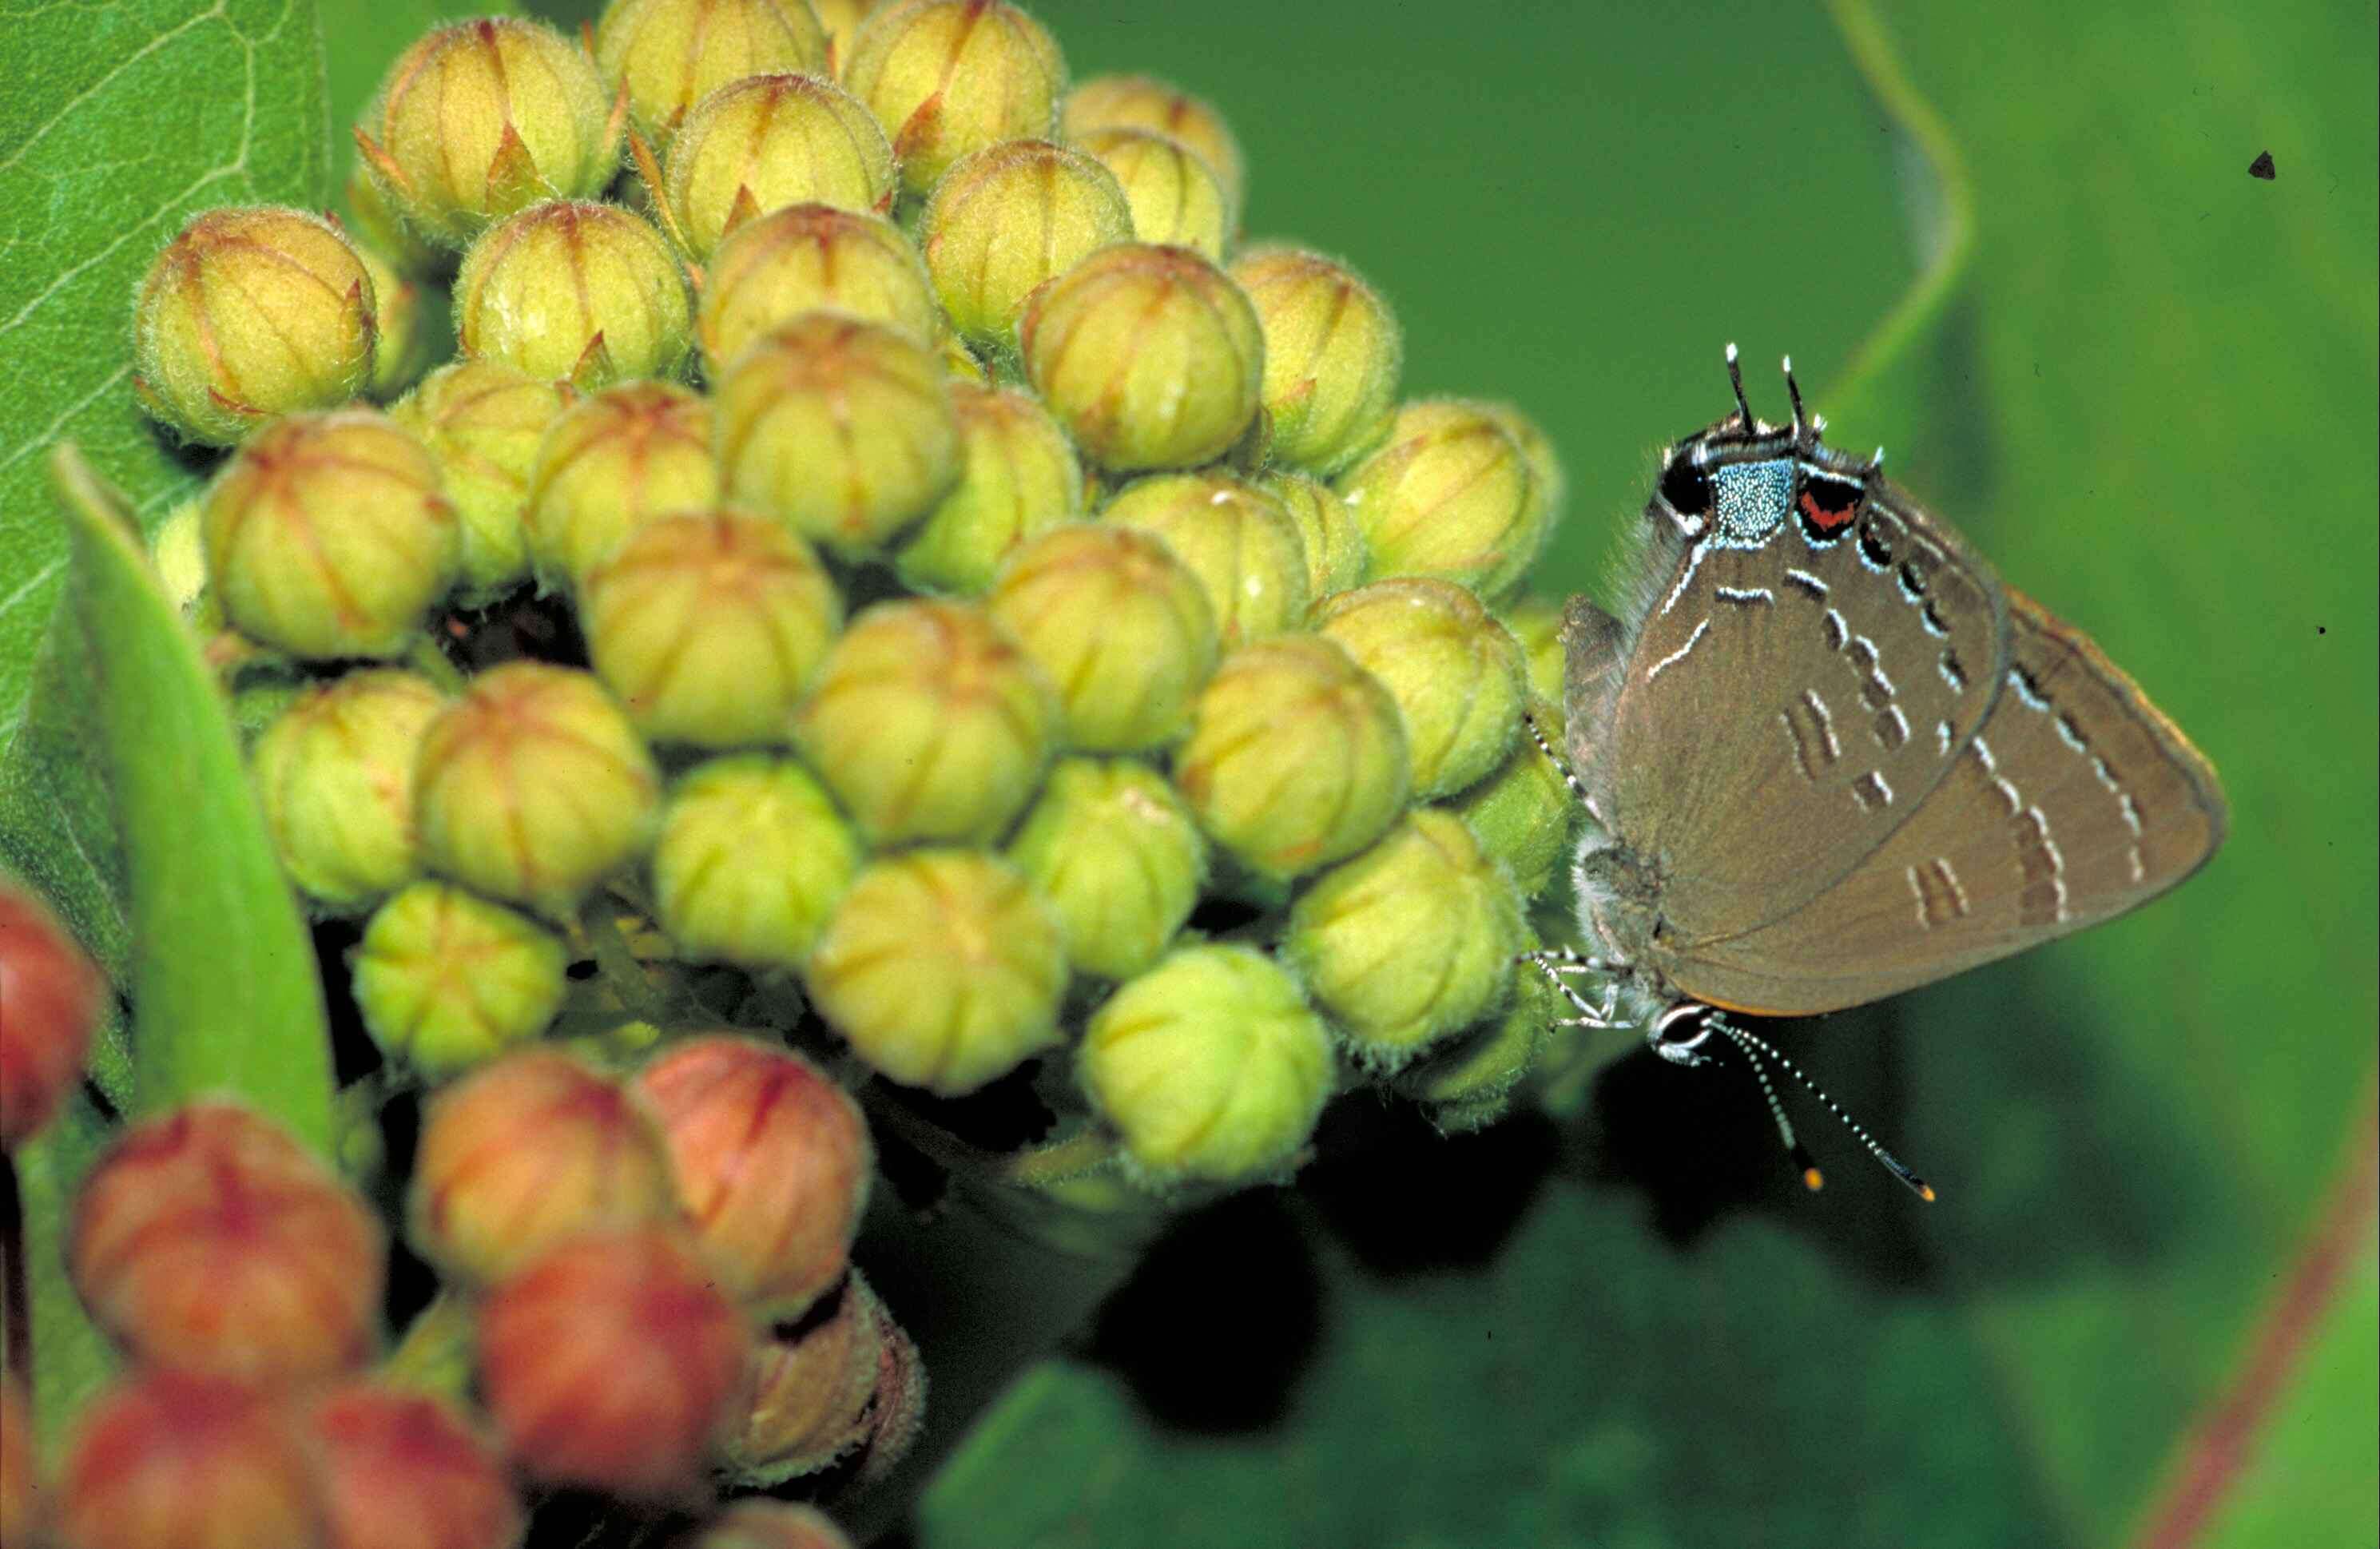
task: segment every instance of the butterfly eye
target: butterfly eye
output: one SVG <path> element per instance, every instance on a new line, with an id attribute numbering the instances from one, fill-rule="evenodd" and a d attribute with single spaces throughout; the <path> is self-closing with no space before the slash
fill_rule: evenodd
<path id="1" fill-rule="evenodd" d="M 1658 489 L 1662 499 L 1680 517 L 1692 518 L 1706 516 L 1710 513 L 1714 501 L 1714 487 L 1708 472 L 1685 456 L 1674 456 L 1662 475 Z"/>

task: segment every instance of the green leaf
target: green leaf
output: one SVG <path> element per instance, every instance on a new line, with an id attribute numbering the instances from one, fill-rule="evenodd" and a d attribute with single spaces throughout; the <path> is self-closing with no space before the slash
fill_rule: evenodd
<path id="1" fill-rule="evenodd" d="M 73 1199 L 84 1175 L 98 1158 L 115 1131 L 79 1090 L 42 1132 L 14 1153 L 23 1213 L 27 1296 L 30 1305 L 31 1383 L 36 1434 L 53 1456 L 63 1446 L 73 1417 L 114 1375 L 121 1364 L 111 1344 L 86 1315 L 67 1271 L 67 1241 L 71 1228 Z"/>
<path id="2" fill-rule="evenodd" d="M 87 755 L 91 685 L 69 643 L 48 636 L 65 568 L 66 535 L 51 519 L 45 464 L 50 445 L 69 438 L 81 446 L 101 476 L 126 492 L 148 529 L 200 484 L 205 461 L 176 450 L 138 410 L 130 391 L 130 299 L 151 260 L 194 211 L 236 201 L 323 205 L 330 184 L 320 37 L 314 0 L 134 0 L 100 6 L 0 0 L 0 209 L 8 212 L 0 255 L 0 853 L 50 895 L 114 974 L 122 974 L 127 939 L 113 830 Z"/>
<path id="3" fill-rule="evenodd" d="M 128 871 L 135 1095 L 138 1108 L 151 1112 L 210 1092 L 236 1095 L 326 1153 L 332 1133 L 332 1080 L 327 1019 L 312 946 L 274 855 L 221 696 L 191 634 L 151 567 L 128 510 L 68 444 L 51 456 L 59 510 L 72 541 L 70 603 L 100 690 L 93 705 Z"/>

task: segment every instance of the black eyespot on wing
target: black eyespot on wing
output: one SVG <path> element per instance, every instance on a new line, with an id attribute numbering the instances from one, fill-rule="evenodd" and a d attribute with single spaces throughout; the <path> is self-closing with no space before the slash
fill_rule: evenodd
<path id="1" fill-rule="evenodd" d="M 1715 503 L 1714 486 L 1707 471 L 1696 466 L 1689 456 L 1674 456 L 1661 477 L 1658 489 L 1661 499 L 1682 517 L 1702 517 L 1709 514 Z"/>
<path id="2" fill-rule="evenodd" d="M 1862 555 L 1870 564 L 1878 569 L 1885 569 L 1892 564 L 1894 557 L 1892 551 L 1881 533 L 1873 523 L 1861 525 L 1857 534 L 1857 539 Z"/>
<path id="3" fill-rule="evenodd" d="M 1828 545 L 1841 538 L 1859 511 L 1866 491 L 1859 481 L 1805 468 L 1795 502 L 1796 514 L 1805 538 L 1815 545 Z"/>

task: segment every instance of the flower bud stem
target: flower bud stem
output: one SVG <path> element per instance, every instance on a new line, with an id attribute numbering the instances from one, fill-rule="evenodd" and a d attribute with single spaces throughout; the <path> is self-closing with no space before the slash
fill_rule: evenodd
<path id="1" fill-rule="evenodd" d="M 633 1018 L 667 1026 L 678 1019 L 669 996 L 656 987 L 643 962 L 638 959 L 619 927 L 607 897 L 601 895 L 580 914 L 579 926 L 607 986 Z"/>
<path id="2" fill-rule="evenodd" d="M 390 1386 L 440 1397 L 461 1404 L 468 1400 L 474 1357 L 474 1323 L 469 1299 L 441 1290 L 418 1313 L 375 1374 L 376 1379 Z"/>
<path id="3" fill-rule="evenodd" d="M 404 663 L 428 679 L 446 695 L 460 695 L 468 685 L 465 677 L 430 635 L 422 632 L 414 638 L 402 659 Z"/>

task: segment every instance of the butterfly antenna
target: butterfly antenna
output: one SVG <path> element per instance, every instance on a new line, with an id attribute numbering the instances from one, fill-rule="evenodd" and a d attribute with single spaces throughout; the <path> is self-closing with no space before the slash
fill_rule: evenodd
<path id="1" fill-rule="evenodd" d="M 1782 357 L 1782 369 L 1791 405 L 1794 439 L 1797 447 L 1803 443 L 1808 420 L 1789 355 Z"/>
<path id="2" fill-rule="evenodd" d="M 1875 1158 L 1920 1198 L 1930 1203 L 1937 1199 L 1935 1189 L 1880 1144 L 1865 1128 L 1849 1116 L 1830 1095 L 1772 1044 L 1747 1031 L 1714 1019 L 1720 1031 L 1743 1053 L 1754 1067 L 1789 1150 L 1803 1173 L 1805 1185 L 1815 1191 L 1823 1185 L 1823 1177 L 1796 1139 L 1757 1056 L 1763 1055 L 1779 1064 L 1844 1124 Z"/>
<path id="3" fill-rule="evenodd" d="M 1776 1126 L 1782 1144 L 1800 1173 L 1805 1187 L 1814 1192 L 1823 1188 L 1824 1179 L 1812 1156 L 1799 1139 L 1767 1070 L 1750 1044 L 1746 1043 L 1735 1029 L 1714 1017 L 1714 1023 L 1734 1045 L 1753 1071 Z"/>
<path id="4" fill-rule="evenodd" d="M 1738 348 L 1734 343 L 1730 342 L 1725 347 L 1725 358 L 1733 393 L 1744 429 L 1748 431 L 1754 428 L 1755 421 L 1745 395 L 1742 382 Z"/>

